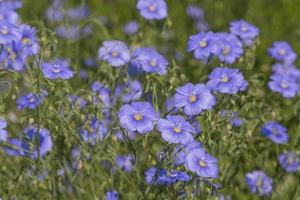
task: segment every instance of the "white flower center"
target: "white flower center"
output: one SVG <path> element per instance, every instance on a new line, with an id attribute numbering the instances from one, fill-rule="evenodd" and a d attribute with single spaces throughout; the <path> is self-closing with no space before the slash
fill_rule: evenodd
<path id="1" fill-rule="evenodd" d="M 149 11 L 153 12 L 156 11 L 157 7 L 156 6 L 152 4 L 153 5 L 148 6 Z"/>
<path id="2" fill-rule="evenodd" d="M 8 27 L 5 25 L 1 27 L 1 32 L 3 35 L 7 35 L 9 32 L 9 31 Z"/>
<path id="3" fill-rule="evenodd" d="M 61 65 L 54 64 L 52 70 L 54 73 L 59 73 L 61 71 L 60 66 Z"/>
<path id="4" fill-rule="evenodd" d="M 207 46 L 207 41 L 204 39 L 202 39 L 199 43 L 200 47 L 202 47 L 202 48 Z"/>
<path id="5" fill-rule="evenodd" d="M 229 78 L 228 78 L 227 74 L 223 73 L 222 75 L 221 73 L 221 82 L 225 83 L 229 82 Z"/>

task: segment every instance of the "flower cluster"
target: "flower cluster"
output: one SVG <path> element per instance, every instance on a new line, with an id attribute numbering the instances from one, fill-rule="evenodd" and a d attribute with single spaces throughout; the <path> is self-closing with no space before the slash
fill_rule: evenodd
<path id="1" fill-rule="evenodd" d="M 204 18 L 204 12 L 202 8 L 195 4 L 191 4 L 186 7 L 186 13 L 193 21 L 194 27 L 195 25 L 196 30 L 201 31 L 206 31 L 209 27 L 209 26 L 206 22 Z"/>
<path id="2" fill-rule="evenodd" d="M 294 63 L 297 57 L 297 55 L 292 48 L 289 43 L 280 41 L 282 42 L 274 42 L 272 46 L 268 50 L 269 55 L 277 61 L 272 67 L 272 75 L 270 76 L 270 80 L 268 84 L 269 87 L 272 91 L 280 93 L 285 98 L 292 98 L 296 96 L 296 95 L 300 93 L 300 70 L 295 67 Z"/>
<path id="3" fill-rule="evenodd" d="M 77 7 L 70 8 L 66 8 L 64 4 L 65 2 L 62 0 L 53 0 L 52 3 L 45 12 L 45 16 L 49 21 L 50 22 L 56 24 L 63 21 L 63 20 L 67 20 L 71 22 L 71 24 L 65 25 L 60 25 L 55 28 L 55 33 L 56 31 L 57 35 L 65 39 L 73 40 L 77 40 L 86 37 L 92 33 L 92 28 L 90 25 L 86 25 L 82 26 L 79 22 L 84 19 L 85 19 L 90 16 L 90 9 L 87 4 L 83 4 Z"/>
<path id="4" fill-rule="evenodd" d="M 228 64 L 233 64 L 237 59 L 241 57 L 244 51 L 242 43 L 235 35 L 227 33 L 200 32 L 198 34 L 190 36 L 189 38 L 187 50 L 194 53 L 194 57 L 198 60 L 205 62 L 207 62 L 214 57 L 216 57 L 222 62 Z"/>
<path id="5" fill-rule="evenodd" d="M 152 167 L 145 172 L 145 176 L 146 182 L 150 185 L 170 185 L 175 183 L 176 182 L 181 181 L 183 182 L 191 180 L 191 177 L 187 174 L 185 172 L 179 171 L 168 171 L 164 169 L 158 169 L 154 167 Z"/>
<path id="6" fill-rule="evenodd" d="M 0 62 L 3 63 L 4 69 L 12 70 L 17 71 L 23 71 L 26 65 L 26 62 L 29 57 L 37 54 L 39 50 L 39 44 L 38 39 L 36 35 L 36 29 L 26 24 L 22 24 L 19 19 L 20 17 L 16 11 L 21 5 L 14 6 L 7 3 L 1 3 L 0 6 Z"/>

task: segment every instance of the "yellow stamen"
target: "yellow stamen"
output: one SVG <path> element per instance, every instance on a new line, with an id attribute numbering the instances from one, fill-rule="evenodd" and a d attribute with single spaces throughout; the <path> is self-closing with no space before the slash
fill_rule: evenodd
<path id="1" fill-rule="evenodd" d="M 223 50 L 223 55 L 228 55 L 229 51 L 230 53 L 230 48 L 229 47 L 225 47 Z"/>
<path id="2" fill-rule="evenodd" d="M 206 163 L 204 161 L 200 160 L 199 163 L 200 166 L 202 167 L 206 167 Z"/>
<path id="3" fill-rule="evenodd" d="M 25 37 L 22 39 L 22 43 L 26 44 L 29 43 L 29 39 Z"/>
<path id="4" fill-rule="evenodd" d="M 179 127 L 175 127 L 173 128 L 174 132 L 179 133 L 181 132 L 181 128 Z"/>
<path id="5" fill-rule="evenodd" d="M 196 95 L 190 95 L 189 98 L 190 103 L 191 102 L 195 102 L 197 99 Z"/>
<path id="6" fill-rule="evenodd" d="M 139 114 L 135 114 L 134 116 L 135 120 L 139 121 L 142 120 L 142 115 L 138 113 Z"/>
<path id="7" fill-rule="evenodd" d="M 117 57 L 119 55 L 118 52 L 114 51 L 110 54 L 114 57 Z"/>
<path id="8" fill-rule="evenodd" d="M 207 46 L 207 42 L 205 40 L 201 40 L 199 44 L 201 48 L 202 47 L 206 47 Z"/>
<path id="9" fill-rule="evenodd" d="M 226 74 L 222 74 L 221 77 L 221 82 L 227 83 L 229 80 L 228 76 Z"/>

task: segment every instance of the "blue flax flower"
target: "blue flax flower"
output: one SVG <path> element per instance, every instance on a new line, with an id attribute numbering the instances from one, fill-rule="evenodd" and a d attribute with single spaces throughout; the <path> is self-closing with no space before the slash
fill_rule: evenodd
<path id="1" fill-rule="evenodd" d="M 181 116 L 179 115 L 169 115 L 164 119 L 160 119 L 157 124 L 157 128 L 161 133 L 163 139 L 168 142 L 177 144 L 178 143 L 186 144 L 192 141 L 193 141 L 193 135 L 191 134 L 196 133 L 196 132 L 195 128 Z"/>
<path id="2" fill-rule="evenodd" d="M 259 35 L 259 29 L 250 23 L 242 19 L 240 20 L 231 22 L 230 25 L 230 32 L 234 35 L 238 36 L 243 42 L 246 46 L 251 46 L 256 37 Z"/>
<path id="3" fill-rule="evenodd" d="M 168 98 L 165 102 L 165 107 L 167 112 L 171 114 L 176 114 L 178 113 L 178 109 L 177 107 L 176 109 L 174 96 L 172 96 Z"/>
<path id="4" fill-rule="evenodd" d="M 174 160 L 174 166 L 176 166 L 184 164 L 186 161 L 187 154 L 193 149 L 197 148 L 201 148 L 202 146 L 202 144 L 196 141 L 191 141 L 190 143 L 186 144 L 181 144 L 177 146 L 173 152 Z"/>
<path id="5" fill-rule="evenodd" d="M 95 92 L 95 96 L 93 97 L 93 101 L 96 106 L 97 104 L 98 106 L 99 102 L 104 105 L 102 106 L 107 108 L 110 107 L 111 103 L 110 94 L 111 93 L 110 89 L 105 86 L 101 83 L 97 81 L 93 83 L 91 87 L 93 92 Z"/>
<path id="6" fill-rule="evenodd" d="M 5 147 L 4 150 L 5 151 L 7 155 L 14 156 L 19 157 L 17 156 L 22 156 L 24 155 L 24 151 L 22 149 L 22 141 L 17 138 L 11 138 L 6 141 L 6 142 L 11 145 L 9 147 Z"/>
<path id="7" fill-rule="evenodd" d="M 151 104 L 147 102 L 133 102 L 130 104 L 126 104 L 121 107 L 119 112 L 118 115 L 122 127 L 130 131 L 136 131 L 142 134 L 153 131 L 154 126 L 154 122 L 157 120 L 158 116 Z"/>
<path id="8" fill-rule="evenodd" d="M 31 109 L 31 110 L 36 108 L 42 103 L 44 99 L 47 95 L 47 92 L 42 92 L 38 94 L 35 94 L 30 92 L 22 96 L 16 100 L 16 102 L 18 109 L 22 110 L 26 108 Z"/>
<path id="9" fill-rule="evenodd" d="M 9 22 L 5 21 L 0 21 L 0 45 L 7 44 L 13 41 L 15 41 L 19 40 L 21 35 L 20 30 L 17 26 Z"/>
<path id="10" fill-rule="evenodd" d="M 88 18 L 90 14 L 90 10 L 88 6 L 84 4 L 81 5 L 77 7 L 66 10 L 66 17 L 71 20 L 76 21 L 82 20 Z"/>
<path id="11" fill-rule="evenodd" d="M 125 103 L 130 103 L 128 102 L 139 100 L 143 94 L 143 87 L 139 80 L 134 80 L 132 81 L 128 81 L 122 89 L 124 93 L 122 97 L 122 101 Z"/>
<path id="12" fill-rule="evenodd" d="M 133 20 L 133 21 L 128 22 L 123 26 L 123 30 L 125 34 L 130 35 L 135 35 L 133 34 L 137 33 L 138 29 L 139 29 L 139 25 L 137 21 Z"/>
<path id="13" fill-rule="evenodd" d="M 297 56 L 297 55 L 292 48 L 288 42 L 282 41 L 277 41 L 279 42 L 274 42 L 270 48 L 269 47 L 268 52 L 270 56 L 278 61 L 281 61 L 285 63 L 290 64 L 294 62 L 296 60 Z"/>
<path id="14" fill-rule="evenodd" d="M 219 33 L 215 34 L 218 39 L 218 48 L 215 54 L 218 57 L 220 61 L 225 63 L 230 64 L 234 63 L 243 53 L 243 48 L 241 41 L 235 36 L 231 34 L 225 33 Z"/>
<path id="15" fill-rule="evenodd" d="M 261 131 L 262 135 L 266 136 L 267 137 L 273 141 L 275 143 L 280 144 L 287 143 L 288 139 L 288 137 L 287 128 L 280 124 L 274 121 L 268 121 L 261 127 Z"/>
<path id="16" fill-rule="evenodd" d="M 123 156 L 121 155 L 117 155 L 115 161 L 116 159 L 116 163 L 119 168 L 121 168 L 124 172 L 128 173 L 132 171 L 133 169 L 134 160 L 133 159 L 131 155 L 127 155 Z"/>
<path id="17" fill-rule="evenodd" d="M 74 74 L 75 73 L 71 70 L 70 65 L 68 60 L 57 59 L 50 63 L 43 63 L 42 66 L 42 72 L 45 77 L 53 80 L 56 79 L 64 79 L 64 80 L 72 78 Z"/>
<path id="18" fill-rule="evenodd" d="M 230 123 L 233 127 L 239 127 L 243 125 L 244 125 L 245 121 L 244 123 L 243 119 L 240 118 L 237 112 L 227 111 L 229 110 L 224 110 L 222 111 L 221 112 L 221 117 L 224 118 L 228 119 Z"/>
<path id="19" fill-rule="evenodd" d="M 158 169 L 154 167 L 152 167 L 145 172 L 145 176 L 146 182 L 150 185 L 154 185 L 158 184 L 160 185 L 165 184 L 163 183 L 165 182 L 161 181 L 161 177 L 165 176 L 167 172 L 165 169 Z"/>
<path id="20" fill-rule="evenodd" d="M 106 193 L 106 195 L 105 200 L 118 200 L 119 198 L 118 192 L 114 190 L 112 191 L 110 191 Z"/>
<path id="21" fill-rule="evenodd" d="M 276 63 L 272 65 L 272 71 L 273 73 L 271 77 L 272 80 L 272 76 L 276 76 L 283 77 L 289 80 L 289 82 L 298 82 L 296 81 L 300 79 L 300 69 L 296 68 L 293 64 L 280 63 Z"/>
<path id="22" fill-rule="evenodd" d="M 187 15 L 193 19 L 194 20 L 200 21 L 203 20 L 204 14 L 204 13 L 201 7 L 200 7 L 196 5 L 190 5 L 186 7 L 186 11 Z"/>
<path id="23" fill-rule="evenodd" d="M 92 145 L 94 145 L 98 142 L 104 139 L 108 132 L 108 130 L 106 126 L 105 120 L 99 120 L 95 115 L 91 120 L 87 120 L 84 124 L 80 129 L 80 135 L 85 143 Z"/>
<path id="24" fill-rule="evenodd" d="M 4 51 L 0 52 L 0 61 L 4 63 L 5 68 L 10 69 L 16 71 L 23 71 L 28 53 L 29 52 L 25 52 L 26 49 L 25 49 L 23 44 L 21 42 L 17 42 L 13 41 L 12 42 L 7 44 L 3 46 L 3 50 Z"/>
<path id="25" fill-rule="evenodd" d="M 184 182 L 191 180 L 191 177 L 187 174 L 185 172 L 172 170 L 173 171 L 168 172 L 167 170 L 163 169 L 159 169 L 155 167 L 152 167 L 145 172 L 145 176 L 146 182 L 150 185 L 170 185 L 175 183 L 179 181 Z"/>
<path id="26" fill-rule="evenodd" d="M 63 8 L 62 7 L 63 2 L 60 0 L 54 0 L 53 4 L 45 11 L 45 15 L 47 19 L 51 22 L 58 22 L 63 20 L 64 16 L 63 12 L 62 11 Z"/>
<path id="27" fill-rule="evenodd" d="M 102 45 L 99 49 L 98 55 L 100 59 L 105 61 L 108 62 L 111 66 L 115 67 L 119 67 L 123 66 L 129 62 L 130 60 L 130 53 L 128 48 L 124 43 L 120 41 L 113 40 L 111 41 L 104 41 Z"/>
<path id="28" fill-rule="evenodd" d="M 0 118 L 0 142 L 4 142 L 7 141 L 8 134 L 7 130 L 5 130 L 7 126 L 7 123 L 4 119 Z"/>
<path id="29" fill-rule="evenodd" d="M 189 37 L 188 46 L 187 48 L 188 52 L 194 52 L 194 57 L 199 60 L 206 61 L 214 54 L 216 54 L 217 49 L 218 51 L 218 46 L 217 39 L 214 33 L 213 32 L 209 32 L 205 33 L 202 32 L 195 35 L 193 35 Z"/>
<path id="30" fill-rule="evenodd" d="M 3 7 L 7 9 L 8 10 L 15 10 L 22 7 L 23 3 L 22 0 L 1 0 L 0 3 L 0 7 Z"/>
<path id="31" fill-rule="evenodd" d="M 201 148 L 195 148 L 189 151 L 187 155 L 185 164 L 186 168 L 190 170 L 191 171 L 196 172 L 198 176 L 209 178 L 217 178 L 218 174 L 218 160 L 206 152 Z"/>
<path id="32" fill-rule="evenodd" d="M 53 143 L 51 137 L 51 136 L 48 130 L 44 128 L 39 128 L 36 126 L 30 126 L 24 129 L 24 133 L 22 141 L 22 148 L 24 151 L 25 155 L 26 155 L 34 159 L 38 158 L 38 156 L 42 157 L 52 150 Z M 39 145 L 39 147 L 36 146 Z"/>
<path id="33" fill-rule="evenodd" d="M 178 108 L 183 108 L 185 114 L 192 116 L 200 114 L 203 111 L 212 109 L 216 102 L 215 96 L 211 94 L 210 90 L 206 86 L 202 84 L 198 84 L 194 85 L 192 83 L 188 83 L 176 89 L 176 93 L 174 97 L 175 105 Z"/>
<path id="34" fill-rule="evenodd" d="M 7 9 L 7 7 L 1 6 L 1 2 L 0 4 L 0 21 L 5 21 L 9 22 L 13 24 L 17 24 L 19 21 L 19 17 L 18 13 L 13 10 Z"/>
<path id="35" fill-rule="evenodd" d="M 280 154 L 278 157 L 278 160 L 281 167 L 287 172 L 298 172 L 296 171 L 300 169 L 300 155 L 294 152 L 290 151 L 290 152 Z"/>
<path id="36" fill-rule="evenodd" d="M 138 68 L 142 68 L 145 72 L 150 73 L 156 73 L 160 75 L 164 75 L 167 73 L 168 61 L 160 54 L 154 49 L 152 48 L 137 48 L 132 52 L 132 56 L 133 60 L 132 59 L 131 65 L 133 65 L 137 67 Z"/>
<path id="37" fill-rule="evenodd" d="M 22 42 L 25 54 L 32 55 L 37 54 L 39 50 L 39 46 L 37 37 L 36 36 L 36 29 L 27 25 L 23 25 L 19 28 L 21 28 L 21 42 Z"/>
<path id="38" fill-rule="evenodd" d="M 272 179 L 266 175 L 263 171 L 256 170 L 256 171 L 251 172 L 246 174 L 246 181 L 252 193 L 254 193 L 263 196 L 268 195 L 272 193 Z"/>
<path id="39" fill-rule="evenodd" d="M 209 82 L 208 80 L 207 85 L 211 90 L 215 91 L 219 91 L 220 93 L 231 94 L 235 94 L 239 91 L 243 91 L 247 88 L 248 82 L 244 80 L 243 74 L 238 70 L 240 69 L 217 67 L 219 68 L 216 68 L 210 73 L 209 78 Z"/>
<path id="40" fill-rule="evenodd" d="M 150 20 L 159 20 L 163 19 L 167 17 L 167 11 L 168 9 L 165 0 L 138 0 L 137 4 L 136 6 L 140 13 L 143 18 Z"/>
<path id="41" fill-rule="evenodd" d="M 292 98 L 296 96 L 299 91 L 299 86 L 296 81 L 293 78 L 279 74 L 275 74 L 270 77 L 271 80 L 267 83 L 269 87 L 272 91 L 281 93 L 282 96 L 286 98 Z"/>

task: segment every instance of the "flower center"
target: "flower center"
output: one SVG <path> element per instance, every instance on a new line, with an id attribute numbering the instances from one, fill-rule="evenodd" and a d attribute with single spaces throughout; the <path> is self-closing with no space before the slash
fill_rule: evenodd
<path id="1" fill-rule="evenodd" d="M 113 57 L 116 57 L 120 54 L 118 52 L 114 51 L 112 51 L 111 54 Z"/>
<path id="2" fill-rule="evenodd" d="M 8 27 L 4 25 L 4 26 L 1 27 L 1 32 L 3 35 L 7 35 L 9 32 Z"/>
<path id="3" fill-rule="evenodd" d="M 142 120 L 143 117 L 142 116 L 140 113 L 138 113 L 134 115 L 135 120 L 139 121 Z"/>
<path id="4" fill-rule="evenodd" d="M 286 51 L 284 49 L 280 49 L 278 52 L 281 56 L 285 55 Z"/>
<path id="5" fill-rule="evenodd" d="M 54 63 L 52 71 L 55 73 L 59 73 L 61 70 L 59 65 L 55 64 Z"/>
<path id="6" fill-rule="evenodd" d="M 280 134 L 278 130 L 276 129 L 278 128 L 272 128 L 272 134 L 276 136 L 279 136 Z"/>
<path id="7" fill-rule="evenodd" d="M 223 55 L 228 55 L 230 51 L 230 47 L 225 47 L 223 50 Z"/>
<path id="8" fill-rule="evenodd" d="M 202 167 L 206 167 L 206 163 L 204 161 L 200 160 L 199 163 L 200 166 Z"/>
<path id="9" fill-rule="evenodd" d="M 180 133 L 181 132 L 181 128 L 179 127 L 174 127 L 173 129 L 175 133 Z"/>
<path id="10" fill-rule="evenodd" d="M 222 75 L 221 73 L 221 82 L 226 83 L 230 80 L 229 79 L 227 75 L 223 73 Z"/>
<path id="11" fill-rule="evenodd" d="M 256 186 L 260 188 L 262 187 L 263 183 L 261 179 L 258 179 L 256 182 Z"/>
<path id="12" fill-rule="evenodd" d="M 248 31 L 248 27 L 244 25 L 244 26 L 241 27 L 241 31 L 245 32 Z"/>
<path id="13" fill-rule="evenodd" d="M 35 102 L 35 100 L 34 96 L 33 96 L 29 98 L 29 102 L 31 103 Z"/>
<path id="14" fill-rule="evenodd" d="M 149 11 L 154 12 L 156 10 L 156 6 L 152 4 L 153 5 L 151 5 L 148 7 Z"/>
<path id="15" fill-rule="evenodd" d="M 157 63 L 155 59 L 154 59 L 150 61 L 150 64 L 152 67 L 156 67 L 157 65 Z"/>
<path id="16" fill-rule="evenodd" d="M 294 162 L 294 157 L 292 156 L 288 156 L 287 161 L 288 165 L 292 165 Z"/>
<path id="17" fill-rule="evenodd" d="M 282 82 L 280 86 L 285 89 L 288 88 L 288 84 L 286 82 Z"/>
<path id="18" fill-rule="evenodd" d="M 28 44 L 29 43 L 29 39 L 26 37 L 25 36 L 22 40 L 23 45 L 24 44 Z"/>
<path id="19" fill-rule="evenodd" d="M 191 103 L 196 101 L 197 99 L 196 95 L 193 95 L 193 94 L 189 96 L 189 100 Z"/>
<path id="20" fill-rule="evenodd" d="M 207 46 L 207 44 L 206 39 L 205 41 L 204 39 L 199 42 L 200 47 L 202 47 L 202 48 Z"/>

